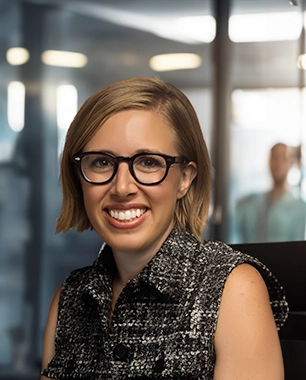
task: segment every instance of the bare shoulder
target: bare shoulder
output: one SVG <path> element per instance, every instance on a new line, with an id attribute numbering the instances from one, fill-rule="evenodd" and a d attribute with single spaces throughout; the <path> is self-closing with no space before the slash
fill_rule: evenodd
<path id="1" fill-rule="evenodd" d="M 50 308 L 50 310 L 55 307 L 57 308 L 58 307 L 58 303 L 59 301 L 60 295 L 62 288 L 62 286 L 60 286 L 56 291 L 51 301 Z"/>
<path id="2" fill-rule="evenodd" d="M 235 298 L 239 295 L 241 297 L 248 296 L 252 296 L 254 297 L 259 296 L 260 298 L 265 296 L 268 297 L 268 293 L 266 285 L 260 273 L 256 268 L 249 264 L 241 264 L 234 269 L 229 276 L 226 282 L 224 290 L 223 297 L 231 298 L 235 301 L 239 302 L 239 298 Z"/>
<path id="3" fill-rule="evenodd" d="M 62 286 L 60 286 L 55 293 L 51 301 L 49 311 L 47 323 L 47 329 L 50 325 L 50 324 L 54 327 L 56 327 L 58 312 L 58 306 L 60 295 L 62 288 Z"/>
<path id="4" fill-rule="evenodd" d="M 265 283 L 259 271 L 254 267 L 248 264 L 241 264 L 232 271 L 227 280 L 223 291 L 219 313 L 216 335 L 216 340 L 220 336 L 219 332 L 226 333 L 231 322 L 232 326 L 237 328 L 237 334 L 244 324 L 252 323 L 252 329 L 249 329 L 249 334 L 255 332 L 257 323 L 261 329 L 261 323 L 267 320 L 270 321 L 269 325 L 274 325 L 274 320 L 270 303 L 268 291 Z"/>
<path id="5" fill-rule="evenodd" d="M 248 264 L 241 264 L 232 271 L 227 280 L 224 289 L 221 302 L 215 337 L 216 363 L 215 379 L 222 379 L 227 373 L 227 379 L 269 379 L 278 380 L 283 379 L 283 368 L 281 350 L 277 331 L 270 303 L 268 291 L 265 283 L 261 275 L 256 268 Z"/>
<path id="6" fill-rule="evenodd" d="M 48 317 L 45 330 L 43 349 L 42 358 L 42 369 L 44 369 L 50 361 L 51 361 L 55 354 L 55 337 L 57 321 L 58 313 L 58 305 L 61 291 L 62 287 L 59 287 L 55 293 L 53 297 L 50 305 Z M 42 375 L 41 380 L 46 379 Z"/>

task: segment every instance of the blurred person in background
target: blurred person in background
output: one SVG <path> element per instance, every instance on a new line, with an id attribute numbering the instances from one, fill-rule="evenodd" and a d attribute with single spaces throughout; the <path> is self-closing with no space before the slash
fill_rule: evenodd
<path id="1" fill-rule="evenodd" d="M 302 198 L 291 189 L 288 183 L 288 173 L 294 165 L 300 168 L 301 162 L 301 151 L 300 147 L 292 147 L 282 143 L 277 143 L 270 149 L 269 164 L 269 168 L 272 180 L 272 186 L 270 190 L 266 192 L 250 194 L 239 201 L 236 207 L 236 229 L 235 233 L 239 243 L 267 242 L 290 241 L 305 240 L 306 204 Z"/>

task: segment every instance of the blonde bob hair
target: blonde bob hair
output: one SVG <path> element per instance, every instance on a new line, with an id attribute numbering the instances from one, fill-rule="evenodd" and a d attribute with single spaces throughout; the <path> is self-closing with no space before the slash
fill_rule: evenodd
<path id="1" fill-rule="evenodd" d="M 176 142 L 179 155 L 185 156 L 196 163 L 198 171 L 186 195 L 177 201 L 175 212 L 175 223 L 181 231 L 191 230 L 198 240 L 202 242 L 202 233 L 207 219 L 210 200 L 210 162 L 208 153 L 197 116 L 193 107 L 188 99 L 182 92 L 172 85 L 155 78 L 140 77 L 120 81 L 110 84 L 96 92 L 85 102 L 76 115 L 67 133 L 66 140 L 61 160 L 61 177 L 63 192 L 63 202 L 61 211 L 57 221 L 56 232 L 65 232 L 71 228 L 76 228 L 80 232 L 92 228 L 85 209 L 79 174 L 72 160 L 73 155 L 82 152 L 85 146 L 107 119 L 112 115 L 121 111 L 133 109 L 154 111 L 158 112 L 175 132 Z"/>

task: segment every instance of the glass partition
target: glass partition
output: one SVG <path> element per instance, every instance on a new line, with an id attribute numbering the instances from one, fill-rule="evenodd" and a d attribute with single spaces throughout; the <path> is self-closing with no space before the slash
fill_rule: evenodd
<path id="1" fill-rule="evenodd" d="M 305 240 L 305 222 L 306 216 L 304 170 L 305 111 L 304 72 L 301 65 L 302 56 L 305 52 L 304 41 L 304 17 L 302 1 L 295 6 L 287 2 L 256 2 L 248 3 L 237 0 L 233 2 L 229 26 L 229 35 L 234 53 L 231 105 L 232 115 L 230 126 L 230 188 L 229 199 L 230 221 L 228 227 L 228 240 L 233 243 L 242 243 L 276 241 Z"/>
<path id="2" fill-rule="evenodd" d="M 302 147 L 304 142 L 305 106 L 305 91 L 298 88 L 291 88 L 273 88 L 249 90 L 234 90 L 232 96 L 233 117 L 231 127 L 231 166 L 231 205 L 232 209 L 231 216 L 231 241 L 239 243 L 304 240 L 305 236 L 305 222 L 306 218 L 304 166 L 305 159 L 302 154 Z M 289 147 L 284 149 L 283 144 Z"/>

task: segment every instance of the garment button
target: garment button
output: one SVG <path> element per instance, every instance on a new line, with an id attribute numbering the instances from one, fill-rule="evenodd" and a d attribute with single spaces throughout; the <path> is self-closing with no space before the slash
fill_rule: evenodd
<path id="1" fill-rule="evenodd" d="M 115 358 L 121 360 L 125 360 L 127 358 L 128 354 L 128 348 L 122 344 L 119 344 L 115 346 L 113 353 Z"/>
<path id="2" fill-rule="evenodd" d="M 164 369 L 164 365 L 165 363 L 163 358 L 159 359 L 155 362 L 154 371 L 157 373 L 161 373 Z"/>

